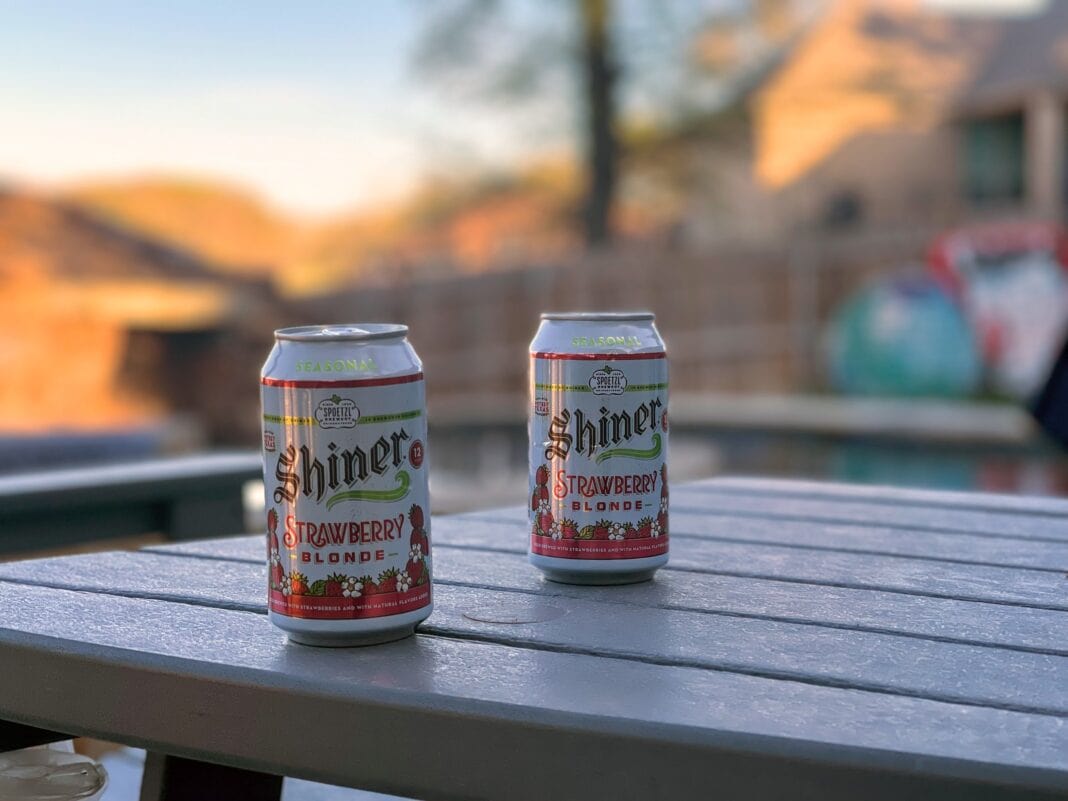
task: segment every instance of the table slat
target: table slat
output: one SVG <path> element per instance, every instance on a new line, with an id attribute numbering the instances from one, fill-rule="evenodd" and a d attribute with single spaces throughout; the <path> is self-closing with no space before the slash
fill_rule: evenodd
<path id="1" fill-rule="evenodd" d="M 796 582 L 841 588 L 868 589 L 932 597 L 1018 605 L 1030 608 L 1068 611 L 1067 580 L 1063 574 L 1038 570 L 940 562 L 905 557 L 883 556 L 832 551 L 811 551 L 771 545 L 705 540 L 693 537 L 672 538 L 671 557 L 666 570 Z M 495 523 L 480 517 L 455 516 L 436 519 L 431 534 L 434 547 L 451 547 L 521 554 L 528 552 L 526 527 L 507 522 Z M 192 543 L 187 553 L 204 555 L 207 549 Z"/>
<path id="2" fill-rule="evenodd" d="M 650 607 L 743 615 L 889 633 L 899 633 L 971 644 L 983 644 L 1068 655 L 1068 612 L 855 589 L 668 570 L 660 572 L 655 581 L 619 587 L 578 587 L 547 582 L 530 565 L 525 555 L 439 546 L 434 550 L 435 580 L 471 586 L 521 590 L 528 593 L 594 599 L 611 603 L 632 603 Z M 190 557 L 198 555 L 262 565 L 263 538 L 252 536 L 153 546 L 148 551 Z"/>
<path id="3" fill-rule="evenodd" d="M 1045 609 L 1068 610 L 1068 581 L 1063 574 L 1036 570 L 941 562 L 894 556 L 882 556 L 834 551 L 811 551 L 772 545 L 705 540 L 692 537 L 672 538 L 669 569 L 804 582 L 823 585 L 902 592 L 940 597 L 1022 605 Z M 527 549 L 527 532 L 525 524 L 487 522 L 480 517 L 454 516 L 435 520 L 432 536 L 434 544 L 525 553 Z"/>
<path id="4" fill-rule="evenodd" d="M 0 583 L 0 602 L 6 611 L 0 642 L 9 661 L 0 709 L 7 718 L 136 743 L 182 755 L 388 792 L 445 798 L 582 799 L 592 797 L 699 798 L 713 785 L 727 797 L 920 798 L 968 797 L 969 785 L 947 785 L 946 779 L 997 782 L 1000 788 L 969 787 L 1005 798 L 1068 791 L 1068 727 L 1055 718 L 711 671 L 424 636 L 377 648 L 325 650 L 289 645 L 262 615 L 156 601 Z M 418 765 L 399 743 L 420 743 Z M 92 693 L 55 692 L 56 687 L 89 687 Z M 153 712 L 162 697 L 168 699 L 169 715 Z M 642 771 L 619 770 L 626 764 L 641 764 Z"/>
<path id="5" fill-rule="evenodd" d="M 1068 499 L 1039 495 L 1027 495 L 970 491 L 957 491 L 852 483 L 738 476 L 722 476 L 678 485 L 680 492 L 704 493 L 708 490 L 742 494 L 756 494 L 764 496 L 862 500 L 885 504 L 949 508 L 961 510 L 980 510 L 1002 514 L 1031 514 L 1068 516 Z"/>
<path id="6" fill-rule="evenodd" d="M 441 635 L 494 641 L 516 646 L 601 654 L 656 663 L 732 671 L 1032 712 L 1068 716 L 1068 657 L 931 641 L 918 638 L 640 606 L 574 598 L 539 598 L 520 593 L 442 584 L 435 588 L 435 612 L 423 630 Z M 0 578 L 69 588 L 135 595 L 169 593 L 166 597 L 264 613 L 266 568 L 244 563 L 183 559 L 144 553 L 117 553 L 0 564 Z M 540 615 L 546 610 L 561 616 L 535 625 L 496 624 L 470 619 L 469 614 L 515 610 Z"/>
<path id="7" fill-rule="evenodd" d="M 1068 571 L 1068 541 L 1006 537 L 922 530 L 906 526 L 892 527 L 877 523 L 864 524 L 810 520 L 788 517 L 770 517 L 765 513 L 742 513 L 713 510 L 696 511 L 677 502 L 671 508 L 671 536 L 781 545 L 787 547 L 899 556 L 994 566 L 1023 567 L 1060 572 Z M 526 511 L 519 509 L 462 514 L 461 519 L 526 526 Z"/>
<path id="8" fill-rule="evenodd" d="M 810 495 L 777 491 L 773 485 L 764 492 L 734 490 L 729 485 L 687 485 L 672 494 L 672 509 L 723 514 L 750 514 L 770 520 L 807 520 L 815 522 L 838 522 L 887 526 L 914 530 L 1068 542 L 1068 511 L 1060 511 L 1064 501 L 1043 503 L 1040 511 L 978 509 L 911 503 L 904 499 L 844 496 L 821 496 L 817 491 Z"/>

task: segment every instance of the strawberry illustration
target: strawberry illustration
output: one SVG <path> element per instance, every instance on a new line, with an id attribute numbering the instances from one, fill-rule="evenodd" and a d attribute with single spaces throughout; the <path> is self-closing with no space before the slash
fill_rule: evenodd
<path id="1" fill-rule="evenodd" d="M 551 512 L 543 512 L 537 516 L 537 525 L 539 530 L 544 534 L 548 534 L 551 530 L 554 522 L 554 518 Z"/>
<path id="2" fill-rule="evenodd" d="M 422 508 L 418 505 L 413 505 L 409 512 L 409 520 L 413 529 L 422 529 L 424 525 L 424 514 Z"/>
<path id="3" fill-rule="evenodd" d="M 347 576 L 335 573 L 327 577 L 325 584 L 325 589 L 324 594 L 327 596 L 342 596 L 343 584 L 346 580 Z"/>
<path id="4" fill-rule="evenodd" d="M 661 497 L 664 498 L 668 497 L 669 492 L 668 487 L 668 479 L 667 464 L 665 463 L 661 469 Z"/>
<path id="5" fill-rule="evenodd" d="M 370 575 L 365 575 L 358 578 L 356 581 L 362 585 L 362 591 L 364 595 L 371 595 L 378 592 L 378 588 L 376 583 Z"/>
<path id="6" fill-rule="evenodd" d="M 561 520 L 560 529 L 561 538 L 568 539 L 579 538 L 579 531 L 575 521 L 568 519 Z"/>
<path id="7" fill-rule="evenodd" d="M 411 579 L 413 584 L 418 584 L 423 577 L 425 572 L 425 561 L 421 559 L 417 560 L 408 560 L 405 571 Z"/>
<path id="8" fill-rule="evenodd" d="M 594 524 L 592 538 L 596 540 L 607 540 L 609 537 L 611 522 L 606 520 L 601 520 Z"/>
<path id="9" fill-rule="evenodd" d="M 632 525 L 631 523 L 627 522 L 624 526 L 623 534 L 625 539 L 631 539 L 636 538 L 640 536 L 639 529 Z"/>
<path id="10" fill-rule="evenodd" d="M 281 588 L 285 574 L 283 567 L 278 562 L 270 566 L 270 581 L 272 588 Z"/>
<path id="11" fill-rule="evenodd" d="M 539 506 L 540 499 L 537 490 L 532 493 L 531 502 L 531 511 L 537 511 Z"/>
<path id="12" fill-rule="evenodd" d="M 548 483 L 549 477 L 549 473 L 546 466 L 542 465 L 537 468 L 536 473 L 536 484 L 539 486 L 544 486 Z"/>
<path id="13" fill-rule="evenodd" d="M 392 593 L 397 591 L 397 581 L 398 571 L 394 568 L 390 568 L 380 573 L 377 584 L 378 587 L 377 592 L 381 594 L 388 593 Z"/>
<path id="14" fill-rule="evenodd" d="M 544 485 L 540 485 L 535 489 L 535 494 L 538 496 L 539 500 L 549 501 L 549 493 L 548 488 Z"/>
<path id="15" fill-rule="evenodd" d="M 426 556 L 429 552 L 429 539 L 425 531 L 421 528 L 413 531 L 410 540 L 410 548 L 414 548 L 415 545 L 419 545 L 422 554 Z"/>
<path id="16" fill-rule="evenodd" d="M 666 512 L 660 512 L 657 517 L 657 521 L 661 531 L 666 533 L 668 526 L 668 516 Z"/>
<path id="17" fill-rule="evenodd" d="M 397 591 L 397 578 L 395 576 L 383 580 L 378 583 L 377 593 L 382 594 L 393 593 Z"/>
<path id="18" fill-rule="evenodd" d="M 651 537 L 652 533 L 652 526 L 653 522 L 650 517 L 645 517 L 640 520 L 638 524 L 636 536 L 638 537 L 645 538 Z"/>
<path id="19" fill-rule="evenodd" d="M 307 576 L 295 570 L 289 574 L 290 588 L 290 594 L 295 595 L 306 595 L 309 591 Z"/>
<path id="20" fill-rule="evenodd" d="M 279 519 L 277 511 L 272 507 L 267 513 L 267 525 L 268 531 L 275 534 Z"/>

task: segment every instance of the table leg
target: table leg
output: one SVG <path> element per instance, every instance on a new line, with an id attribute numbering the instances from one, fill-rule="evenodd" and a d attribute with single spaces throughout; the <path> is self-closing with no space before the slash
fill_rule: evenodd
<path id="1" fill-rule="evenodd" d="M 153 752 L 146 754 L 146 760 L 139 801 L 280 801 L 283 777 L 192 760 Z"/>

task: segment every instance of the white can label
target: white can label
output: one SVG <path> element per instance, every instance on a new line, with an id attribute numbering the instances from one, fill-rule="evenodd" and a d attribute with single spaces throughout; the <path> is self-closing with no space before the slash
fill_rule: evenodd
<path id="1" fill-rule="evenodd" d="M 538 555 L 579 560 L 630 559 L 663 555 L 668 551 L 667 422 L 667 364 L 664 354 L 617 354 L 603 355 L 532 353 L 532 405 L 530 421 L 530 489 L 531 551 Z"/>
<path id="2" fill-rule="evenodd" d="M 267 511 L 270 610 L 279 614 L 301 618 L 328 619 L 374 618 L 405 613 L 426 606 L 431 601 L 425 399 L 423 374 L 388 378 L 344 381 L 294 381 L 266 378 L 262 380 L 265 492 Z"/>

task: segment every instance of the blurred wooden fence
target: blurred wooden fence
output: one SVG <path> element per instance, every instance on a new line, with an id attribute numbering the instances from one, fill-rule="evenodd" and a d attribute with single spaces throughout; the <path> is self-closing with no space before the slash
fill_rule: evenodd
<path id="1" fill-rule="evenodd" d="M 724 246 L 714 252 L 698 253 L 654 247 L 634 247 L 585 256 L 560 265 L 413 281 L 404 285 L 371 286 L 305 302 L 300 313 L 308 320 L 388 320 L 408 323 L 413 343 L 424 360 L 430 396 L 441 400 L 463 396 L 512 397 L 525 391 L 526 350 L 543 310 L 653 309 L 671 355 L 673 389 L 688 391 L 767 392 L 811 391 L 822 385 L 821 333 L 831 312 L 846 295 L 873 277 L 918 261 L 931 237 L 929 230 L 801 239 L 782 246 Z"/>

